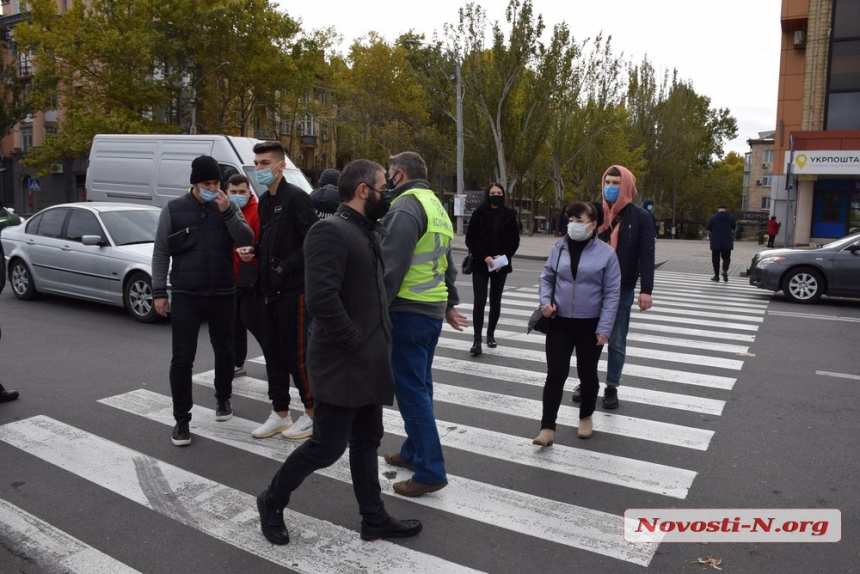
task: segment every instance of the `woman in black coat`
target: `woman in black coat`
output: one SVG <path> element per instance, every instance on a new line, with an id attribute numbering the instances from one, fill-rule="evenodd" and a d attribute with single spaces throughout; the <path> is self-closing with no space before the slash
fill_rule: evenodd
<path id="1" fill-rule="evenodd" d="M 511 261 L 519 246 L 519 234 L 515 210 L 505 206 L 505 191 L 501 184 L 493 183 L 485 191 L 484 201 L 473 213 L 466 234 L 466 244 L 472 256 L 474 307 L 473 311 L 474 343 L 470 350 L 471 355 L 481 355 L 484 308 L 486 304 L 489 284 L 490 308 L 487 342 L 487 346 L 494 349 L 497 345 L 493 335 L 500 316 L 502 294 L 507 275 L 512 271 Z M 497 267 L 491 271 L 494 261 L 503 256 L 507 257 L 507 264 Z"/>

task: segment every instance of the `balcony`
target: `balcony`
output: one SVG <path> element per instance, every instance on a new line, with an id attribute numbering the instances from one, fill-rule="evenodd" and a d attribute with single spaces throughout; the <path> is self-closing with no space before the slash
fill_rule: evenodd
<path id="1" fill-rule="evenodd" d="M 261 140 L 272 141 L 277 139 L 274 129 L 254 129 L 254 137 Z"/>
<path id="2" fill-rule="evenodd" d="M 313 148 L 317 147 L 318 143 L 318 139 L 316 135 L 301 135 L 300 140 L 300 146 L 303 148 Z"/>

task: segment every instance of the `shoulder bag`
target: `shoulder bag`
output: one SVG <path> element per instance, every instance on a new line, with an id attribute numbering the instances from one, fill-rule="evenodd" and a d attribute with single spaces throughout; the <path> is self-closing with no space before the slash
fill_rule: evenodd
<path id="1" fill-rule="evenodd" d="M 535 311 L 534 311 L 529 319 L 527 329 L 527 334 L 530 334 L 533 330 L 543 334 L 547 334 L 551 325 L 552 317 L 547 317 L 542 314 L 542 306 L 540 303 Z M 557 279 L 557 275 L 561 253 L 563 250 L 563 246 L 559 251 L 556 264 L 554 280 L 551 295 L 551 303 L 554 303 L 554 296 Z"/>

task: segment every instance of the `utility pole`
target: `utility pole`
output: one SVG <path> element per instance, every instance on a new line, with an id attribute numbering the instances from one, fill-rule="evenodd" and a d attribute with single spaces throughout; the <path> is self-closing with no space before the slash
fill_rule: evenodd
<path id="1" fill-rule="evenodd" d="M 229 65 L 229 62 L 225 61 L 201 76 L 192 86 L 192 98 L 191 102 L 192 106 L 192 113 L 191 124 L 189 132 L 192 136 L 197 134 L 196 121 L 197 97 L 197 86 L 202 80 L 212 73 L 225 66 Z"/>

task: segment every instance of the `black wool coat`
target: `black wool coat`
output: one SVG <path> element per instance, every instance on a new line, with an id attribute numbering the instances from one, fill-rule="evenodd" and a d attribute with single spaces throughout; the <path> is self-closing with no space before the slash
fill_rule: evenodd
<path id="1" fill-rule="evenodd" d="M 512 271 L 511 262 L 519 246 L 520 238 L 518 225 L 516 219 L 516 211 L 503 205 L 498 210 L 503 210 L 501 214 L 491 214 L 489 206 L 482 204 L 472 215 L 466 234 L 465 243 L 473 257 L 473 272 L 479 274 L 486 275 L 490 272 L 484 260 L 487 256 L 506 255 L 509 263 L 497 272 L 506 274 Z M 501 215 L 501 221 L 498 235 L 494 234 L 492 218 L 497 215 Z"/>

